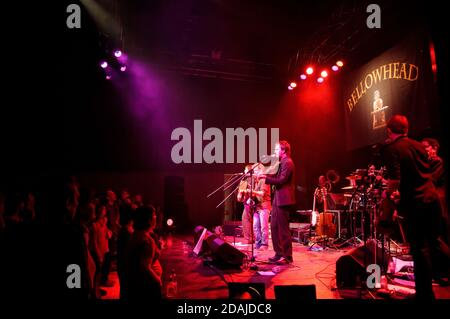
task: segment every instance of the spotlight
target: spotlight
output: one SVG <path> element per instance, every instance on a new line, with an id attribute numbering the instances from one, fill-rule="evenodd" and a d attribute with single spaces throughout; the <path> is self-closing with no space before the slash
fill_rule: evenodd
<path id="1" fill-rule="evenodd" d="M 114 53 L 115 57 L 119 58 L 120 57 L 122 56 L 122 51 L 120 50 L 116 50 Z"/>
<path id="2" fill-rule="evenodd" d="M 337 61 L 336 64 L 337 66 L 342 67 L 343 66 L 343 62 L 341 61 Z"/>
<path id="3" fill-rule="evenodd" d="M 324 69 L 321 73 L 321 77 L 324 78 L 326 78 L 328 76 L 328 72 L 325 70 Z"/>
<path id="4" fill-rule="evenodd" d="M 289 90 L 293 90 L 293 86 L 292 88 L 289 84 L 288 89 Z"/>
<path id="5" fill-rule="evenodd" d="M 317 82 L 320 83 L 321 83 L 325 80 L 321 77 L 319 77 L 318 79 L 317 77 Z"/>
<path id="6" fill-rule="evenodd" d="M 174 223 L 172 219 L 170 218 L 168 219 L 167 220 L 166 224 L 167 222 L 167 226 L 171 227 L 173 224 Z"/>
<path id="7" fill-rule="evenodd" d="M 120 71 L 123 72 L 125 72 L 127 68 L 125 65 L 124 65 L 120 67 Z"/>
<path id="8" fill-rule="evenodd" d="M 311 75 L 314 71 L 312 67 L 308 67 L 306 70 L 306 73 L 309 75 Z"/>
<path id="9" fill-rule="evenodd" d="M 339 69 L 339 67 L 337 65 L 333 65 L 331 69 L 334 71 L 338 71 Z"/>
<path id="10" fill-rule="evenodd" d="M 111 75 L 106 75 L 106 80 L 109 80 L 113 77 Z"/>
<path id="11" fill-rule="evenodd" d="M 108 67 L 108 63 L 105 61 L 101 61 L 100 65 L 102 69 L 103 68 L 104 69 Z"/>
<path id="12" fill-rule="evenodd" d="M 300 77 L 301 80 L 304 80 L 308 77 L 304 74 L 301 74 Z"/>
<path id="13" fill-rule="evenodd" d="M 294 88 L 297 86 L 296 82 L 291 82 L 290 85 L 293 89 Z"/>

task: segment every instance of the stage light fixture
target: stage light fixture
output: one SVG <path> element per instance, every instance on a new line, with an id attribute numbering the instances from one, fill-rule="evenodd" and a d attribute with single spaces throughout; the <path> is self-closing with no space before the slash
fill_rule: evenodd
<path id="1" fill-rule="evenodd" d="M 293 86 L 292 88 L 289 84 L 288 89 L 289 90 L 293 90 Z"/>
<path id="2" fill-rule="evenodd" d="M 167 226 L 171 227 L 172 225 L 173 227 L 174 221 L 170 218 L 168 219 L 167 220 L 166 224 L 167 222 Z"/>
<path id="3" fill-rule="evenodd" d="M 120 71 L 123 72 L 125 72 L 127 68 L 125 65 L 124 65 L 120 67 Z"/>
<path id="4" fill-rule="evenodd" d="M 339 69 L 339 67 L 337 65 L 333 65 L 331 69 L 334 71 L 338 71 Z"/>
<path id="5" fill-rule="evenodd" d="M 309 75 L 311 75 L 314 71 L 312 67 L 308 67 L 306 70 L 306 73 Z"/>
<path id="6" fill-rule="evenodd" d="M 291 82 L 290 85 L 293 89 L 294 88 L 297 86 L 296 82 Z"/>
<path id="7" fill-rule="evenodd" d="M 301 80 L 304 80 L 308 77 L 304 74 L 301 74 L 300 77 Z"/>
<path id="8" fill-rule="evenodd" d="M 321 77 L 324 78 L 326 78 L 328 76 L 328 72 L 325 70 L 324 69 L 321 73 Z"/>
<path id="9" fill-rule="evenodd" d="M 117 58 L 121 57 L 122 55 L 122 51 L 121 50 L 117 50 L 114 52 L 114 56 Z"/>
<path id="10" fill-rule="evenodd" d="M 320 83 L 321 83 L 325 80 L 321 77 L 319 77 L 318 79 L 317 77 L 317 82 Z"/>
<path id="11" fill-rule="evenodd" d="M 112 76 L 108 74 L 107 76 L 106 74 L 106 78 L 105 76 L 106 80 L 110 80 L 112 77 Z"/>
<path id="12" fill-rule="evenodd" d="M 336 64 L 337 66 L 342 67 L 343 66 L 343 62 L 341 61 L 337 61 Z"/>
<path id="13" fill-rule="evenodd" d="M 100 66 L 102 67 L 100 68 L 106 69 L 108 67 L 108 63 L 105 61 L 101 61 Z"/>

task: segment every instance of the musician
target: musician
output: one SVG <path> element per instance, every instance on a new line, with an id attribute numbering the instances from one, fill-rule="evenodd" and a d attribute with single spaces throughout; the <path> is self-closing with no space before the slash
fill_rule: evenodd
<path id="1" fill-rule="evenodd" d="M 388 186 L 388 193 L 394 193 L 398 189 L 400 197 L 398 209 L 398 213 L 404 220 L 406 234 L 409 241 L 413 258 L 416 292 L 416 299 L 434 299 L 434 294 L 432 288 L 432 261 L 431 257 L 432 252 L 437 250 L 438 244 L 438 234 L 440 211 L 438 196 L 431 177 L 431 171 L 427 153 L 422 144 L 407 137 L 409 126 L 408 119 L 401 115 L 393 115 L 387 124 L 387 135 L 392 142 L 384 148 L 382 155 L 387 168 Z"/>
<path id="2" fill-rule="evenodd" d="M 441 285 L 444 284 L 448 285 L 449 269 L 449 229 L 448 210 L 446 202 L 446 195 L 444 173 L 444 164 L 442 158 L 437 155 L 440 147 L 439 143 L 436 139 L 430 138 L 425 138 L 421 141 L 427 152 L 432 171 L 432 179 L 437 191 L 441 207 L 441 215 L 439 235 L 440 240 L 440 255 L 436 256 L 437 262 L 440 266 L 435 269 L 435 278 Z M 444 278 L 447 278 L 446 282 Z"/>
<path id="3" fill-rule="evenodd" d="M 320 175 L 318 181 L 318 185 L 314 193 L 315 199 L 316 207 L 315 207 L 317 211 L 322 212 L 324 211 L 324 198 L 325 200 L 327 205 L 325 206 L 329 209 L 333 209 L 334 203 L 329 193 L 331 189 L 331 185 L 324 175 Z"/>
<path id="4" fill-rule="evenodd" d="M 428 158 L 432 169 L 432 178 L 435 185 L 438 190 L 444 190 L 445 181 L 444 178 L 444 164 L 442 158 L 437 154 L 440 147 L 439 142 L 432 138 L 425 138 L 421 141 L 428 154 Z"/>
<path id="5" fill-rule="evenodd" d="M 290 156 L 291 152 L 290 144 L 286 141 L 279 141 L 275 146 L 275 154 L 280 160 L 279 167 L 277 173 L 269 176 L 262 174 L 258 176 L 265 179 L 266 184 L 274 185 L 275 188 L 272 205 L 272 210 L 271 229 L 272 239 L 275 255 L 269 259 L 270 262 L 282 264 L 288 264 L 293 262 L 292 253 L 292 244 L 289 226 L 289 214 L 295 203 L 295 166 Z"/>
<path id="6" fill-rule="evenodd" d="M 257 182 L 253 191 L 253 193 L 256 197 L 256 201 L 255 212 L 253 216 L 253 228 L 256 239 L 256 249 L 261 250 L 268 250 L 269 230 L 269 218 L 272 207 L 271 206 L 271 196 L 270 185 L 265 183 L 265 178 L 258 178 Z M 262 174 L 264 167 L 262 164 L 258 164 L 255 168 L 255 174 Z"/>
<path id="7" fill-rule="evenodd" d="M 251 188 L 251 184 L 254 183 L 255 178 L 248 176 L 242 180 L 239 186 L 239 190 L 237 194 L 237 200 L 243 203 L 244 207 L 242 215 L 242 222 L 243 236 L 245 240 L 248 244 L 253 244 L 254 240 L 252 235 L 252 218 L 250 209 L 251 199 L 249 192 Z M 250 164 L 245 166 L 244 174 L 246 174 L 254 167 Z"/>

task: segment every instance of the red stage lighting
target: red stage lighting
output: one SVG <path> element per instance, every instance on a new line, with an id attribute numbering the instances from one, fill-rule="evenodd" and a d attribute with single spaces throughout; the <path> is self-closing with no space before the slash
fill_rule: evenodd
<path id="1" fill-rule="evenodd" d="M 297 86 L 296 82 L 291 82 L 290 85 L 293 89 L 294 88 Z"/>
<path id="2" fill-rule="evenodd" d="M 321 77 L 319 77 L 318 79 L 317 77 L 317 82 L 320 83 L 321 83 L 325 80 Z"/>
<path id="3" fill-rule="evenodd" d="M 314 71 L 312 67 L 308 67 L 306 70 L 306 73 L 309 75 L 311 75 Z"/>
<path id="4" fill-rule="evenodd" d="M 337 66 L 342 67 L 344 65 L 342 61 L 337 61 L 336 64 Z"/>
<path id="5" fill-rule="evenodd" d="M 321 73 L 321 77 L 324 78 L 328 76 L 328 72 L 325 70 L 324 69 Z"/>
<path id="6" fill-rule="evenodd" d="M 288 89 L 289 90 L 293 90 L 293 86 L 292 88 L 289 84 Z"/>
<path id="7" fill-rule="evenodd" d="M 300 77 L 301 80 L 304 80 L 308 77 L 304 74 L 301 74 Z"/>
<path id="8" fill-rule="evenodd" d="M 333 71 L 338 71 L 339 69 L 340 68 L 336 65 L 333 65 L 332 68 Z"/>

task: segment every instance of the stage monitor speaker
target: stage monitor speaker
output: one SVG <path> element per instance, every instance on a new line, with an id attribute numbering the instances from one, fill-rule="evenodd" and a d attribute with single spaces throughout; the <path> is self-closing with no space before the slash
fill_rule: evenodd
<path id="1" fill-rule="evenodd" d="M 228 291 L 229 295 L 228 295 L 230 299 L 265 299 L 265 283 L 241 283 L 229 282 L 228 285 Z"/>
<path id="2" fill-rule="evenodd" d="M 198 255 L 205 251 L 205 242 L 207 245 L 207 249 L 210 250 L 214 259 L 224 266 L 235 267 L 240 267 L 243 263 L 244 258 L 246 255 L 211 232 L 207 230 L 203 233 L 205 228 L 201 226 L 197 226 L 195 229 L 195 246 L 194 250 L 197 248 L 196 254 Z M 199 241 L 203 240 L 203 242 Z"/>
<path id="3" fill-rule="evenodd" d="M 300 301 L 317 300 L 316 289 L 316 285 L 278 285 L 274 287 L 275 299 L 281 302 L 292 301 Z"/>
<path id="4" fill-rule="evenodd" d="M 369 275 L 366 271 L 366 267 L 371 264 L 383 265 L 383 268 L 386 269 L 389 260 L 386 252 L 382 255 L 383 250 L 379 247 L 377 247 L 376 261 L 375 258 L 375 253 L 376 241 L 372 240 L 368 240 L 366 244 L 351 250 L 337 260 L 336 265 L 336 284 L 338 288 L 350 288 L 359 286 L 362 280 L 363 280 Z"/>
<path id="5" fill-rule="evenodd" d="M 206 240 L 212 252 L 214 257 L 219 261 L 223 262 L 225 265 L 232 266 L 240 267 L 243 263 L 244 258 L 246 255 L 214 234 L 212 234 L 206 238 Z"/>
<path id="6" fill-rule="evenodd" d="M 208 244 L 207 243 L 205 239 L 208 235 L 208 233 L 211 234 L 205 227 L 201 226 L 197 226 L 194 230 L 194 247 L 193 252 L 198 256 L 204 253 L 209 250 Z"/>

